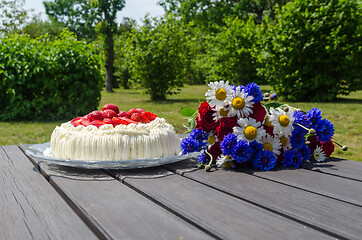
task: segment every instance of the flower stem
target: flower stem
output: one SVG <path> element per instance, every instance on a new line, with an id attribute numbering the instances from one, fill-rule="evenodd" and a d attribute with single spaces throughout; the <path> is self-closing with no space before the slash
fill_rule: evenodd
<path id="1" fill-rule="evenodd" d="M 337 144 L 340 148 L 341 146 L 341 148 L 343 151 L 347 151 L 348 149 L 348 147 L 344 145 L 342 145 L 336 141 L 335 142 L 332 138 L 333 143 Z"/>
<path id="2" fill-rule="evenodd" d="M 210 159 L 210 162 L 205 166 L 205 170 L 209 172 L 211 169 L 211 165 L 213 160 L 213 156 L 206 150 L 205 149 L 205 153 L 209 155 Z"/>
<path id="3" fill-rule="evenodd" d="M 310 129 L 296 122 L 293 122 L 293 124 L 295 124 L 303 128 L 308 131 L 310 130 Z"/>

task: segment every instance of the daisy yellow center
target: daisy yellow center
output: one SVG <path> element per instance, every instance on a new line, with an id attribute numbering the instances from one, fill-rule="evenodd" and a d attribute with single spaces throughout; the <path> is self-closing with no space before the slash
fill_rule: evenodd
<path id="1" fill-rule="evenodd" d="M 226 159 L 232 159 L 231 156 L 226 156 Z"/>
<path id="2" fill-rule="evenodd" d="M 269 116 L 266 116 L 265 120 L 264 125 L 268 127 L 272 127 L 272 124 L 270 120 L 269 121 Z"/>
<path id="3" fill-rule="evenodd" d="M 257 129 L 255 127 L 251 126 L 247 126 L 244 131 L 244 134 L 247 139 L 252 140 L 256 138 L 257 136 Z"/>
<path id="4" fill-rule="evenodd" d="M 281 115 L 278 120 L 279 120 L 280 125 L 284 127 L 285 127 L 289 125 L 290 121 L 288 117 L 289 116 L 283 115 Z"/>
<path id="5" fill-rule="evenodd" d="M 264 150 L 267 150 L 272 151 L 273 149 L 272 145 L 269 143 L 265 143 L 263 144 Z"/>
<path id="6" fill-rule="evenodd" d="M 209 136 L 208 138 L 208 142 L 211 144 L 215 143 L 216 139 L 215 136 Z"/>
<path id="7" fill-rule="evenodd" d="M 287 145 L 287 141 L 288 139 L 284 136 L 283 135 L 280 139 L 280 141 L 283 147 Z"/>
<path id="8" fill-rule="evenodd" d="M 316 153 L 315 156 L 315 158 L 319 159 L 320 155 L 319 157 L 319 153 Z"/>
<path id="9" fill-rule="evenodd" d="M 237 97 L 233 99 L 232 104 L 233 108 L 234 108 L 238 110 L 244 108 L 245 104 L 245 103 L 244 99 L 240 97 Z"/>
<path id="10" fill-rule="evenodd" d="M 224 110 L 224 108 L 222 108 L 219 110 L 219 114 L 224 117 L 228 115 L 229 110 Z"/>
<path id="11" fill-rule="evenodd" d="M 221 89 L 216 90 L 215 95 L 216 99 L 221 100 L 219 101 L 224 101 L 226 99 L 227 93 L 224 89 L 220 88 Z"/>

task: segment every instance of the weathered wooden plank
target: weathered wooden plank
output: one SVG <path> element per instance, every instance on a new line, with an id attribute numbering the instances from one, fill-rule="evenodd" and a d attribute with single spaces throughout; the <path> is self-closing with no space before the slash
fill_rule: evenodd
<path id="1" fill-rule="evenodd" d="M 4 146 L 0 148 L 0 194 L 0 207 L 1 211 L 0 218 L 0 239 L 97 239 L 94 234 L 74 212 L 69 206 L 34 167 L 29 160 L 17 146 Z"/>
<path id="2" fill-rule="evenodd" d="M 256 205 L 261 206 L 269 210 L 290 218 L 304 223 L 309 226 L 316 228 L 338 238 L 359 239 L 362 234 L 362 208 L 357 206 L 317 194 L 297 188 L 265 179 L 241 172 L 229 171 L 223 169 L 215 170 L 212 172 L 207 172 L 203 170 L 195 170 L 196 163 L 191 161 L 184 161 L 179 163 L 167 166 L 167 168 L 181 175 L 219 190 L 237 198 L 246 200 Z M 291 171 L 295 172 L 299 170 L 292 170 L 284 169 L 283 171 Z"/>
<path id="3" fill-rule="evenodd" d="M 296 222 L 237 198 L 228 195 L 202 184 L 167 171 L 153 168 L 134 171 L 110 171 L 110 174 L 136 189 L 146 196 L 161 204 L 187 219 L 201 228 L 209 231 L 218 238 L 223 239 L 304 239 L 310 238 L 315 239 L 331 238 L 331 237 L 319 231 L 310 228 Z"/>
<path id="4" fill-rule="evenodd" d="M 345 178 L 353 179 L 355 180 L 362 181 L 362 162 L 359 162 L 355 161 L 336 158 L 329 158 L 326 162 L 316 163 L 313 162 L 306 164 L 303 165 L 303 168 L 328 174 L 329 174 Z"/>
<path id="5" fill-rule="evenodd" d="M 177 216 L 151 201 L 132 189 L 100 170 L 90 170 L 65 167 L 49 164 L 33 159 L 39 166 L 43 172 L 55 188 L 62 192 L 64 196 L 84 218 L 88 219 L 88 223 L 94 227 L 103 234 L 104 238 L 115 239 L 177 239 L 181 238 L 190 239 L 210 239 L 210 235 L 203 232 Z"/>
<path id="6" fill-rule="evenodd" d="M 294 187 L 299 188 L 322 195 L 336 199 L 356 205 L 362 207 L 362 183 L 359 181 L 339 177 L 334 175 L 324 174 L 319 172 L 302 169 L 297 169 L 293 170 L 289 169 L 279 169 L 281 168 L 275 170 L 266 172 L 262 171 L 246 170 L 246 172 L 250 174 Z"/>

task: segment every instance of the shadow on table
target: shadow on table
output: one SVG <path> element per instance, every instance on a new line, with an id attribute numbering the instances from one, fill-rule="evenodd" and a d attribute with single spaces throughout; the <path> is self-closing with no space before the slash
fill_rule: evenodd
<path id="1" fill-rule="evenodd" d="M 37 171 L 39 171 L 39 169 L 44 176 L 45 173 L 45 177 L 49 180 L 49 178 L 56 177 L 65 178 L 74 180 L 87 181 L 110 181 L 115 180 L 112 178 L 107 174 L 103 171 L 96 169 L 85 169 L 73 167 L 63 166 L 55 164 L 39 161 L 38 163 L 38 167 Z M 36 169 L 34 166 L 34 170 Z"/>

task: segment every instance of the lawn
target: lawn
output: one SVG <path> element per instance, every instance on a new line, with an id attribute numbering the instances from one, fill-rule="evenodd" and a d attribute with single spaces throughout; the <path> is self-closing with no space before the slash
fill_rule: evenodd
<path id="1" fill-rule="evenodd" d="M 332 156 L 340 158 L 362 161 L 362 147 L 358 144 L 362 143 L 362 122 L 360 118 L 362 110 L 362 91 L 352 92 L 349 96 L 343 96 L 334 102 L 328 103 L 307 103 L 303 102 L 293 103 L 291 105 L 304 110 L 309 110 L 316 107 L 323 111 L 323 117 L 333 122 L 335 127 L 334 141 L 335 140 L 349 147 L 349 151 L 343 152 L 337 145 L 335 151 Z M 205 99 L 204 94 L 208 88 L 205 84 L 201 86 L 187 86 L 182 89 L 180 94 L 175 95 L 168 97 L 168 100 L 155 103 L 150 101 L 148 96 L 136 90 L 131 90 L 117 89 L 112 93 L 102 92 L 102 98 L 99 107 L 100 110 L 104 104 L 109 103 L 116 104 L 122 110 L 128 110 L 131 108 L 142 108 L 155 113 L 159 116 L 164 118 L 173 125 L 179 134 L 185 131 L 184 125 L 188 122 L 180 115 L 179 111 L 183 106 L 188 106 L 194 109 L 198 108 L 199 103 Z M 13 144 L 18 145 L 22 143 L 40 143 L 49 141 L 53 128 L 62 122 L 2 122 L 0 129 L 1 134 L 0 139 L 0 145 L 9 145 Z M 261 86 L 263 91 L 268 91 L 272 89 L 268 86 Z"/>

